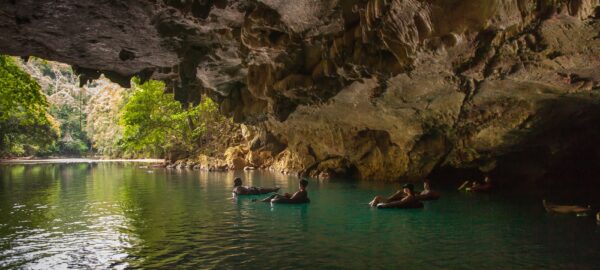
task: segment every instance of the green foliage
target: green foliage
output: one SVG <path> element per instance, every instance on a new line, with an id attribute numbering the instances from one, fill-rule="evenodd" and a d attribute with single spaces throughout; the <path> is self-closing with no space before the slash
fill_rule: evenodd
<path id="1" fill-rule="evenodd" d="M 84 129 L 86 122 L 85 108 L 90 97 L 89 91 L 87 87 L 79 87 L 79 79 L 74 75 L 71 67 L 67 65 L 42 59 L 36 57 L 32 57 L 26 62 L 18 61 L 19 67 L 33 77 L 41 87 L 41 92 L 48 97 L 48 102 L 50 107 L 49 112 L 56 120 L 59 124 L 62 135 L 59 141 L 45 151 L 45 155 L 76 156 L 80 156 L 86 154 L 90 148 L 91 144 Z"/>
<path id="2" fill-rule="evenodd" d="M 60 129 L 63 134 L 63 138 L 57 143 L 54 154 L 63 155 L 80 156 L 88 152 L 89 148 L 90 142 L 84 129 L 86 122 L 85 116 L 80 108 L 69 106 L 65 104 L 61 106 L 51 106 L 50 112 L 53 116 L 60 124 Z"/>
<path id="3" fill-rule="evenodd" d="M 60 141 L 57 143 L 57 147 L 56 152 L 57 152 L 62 155 L 80 155 L 88 151 L 88 145 L 87 143 L 80 140 L 75 140 L 71 141 Z"/>
<path id="4" fill-rule="evenodd" d="M 156 81 L 149 81 L 141 85 L 138 80 L 134 80 L 133 92 L 123 109 L 121 117 L 121 123 L 124 128 L 123 138 L 121 144 L 126 153 L 137 156 L 163 157 L 172 153 L 179 153 L 183 155 L 189 155 L 201 146 L 204 138 L 214 126 L 228 120 L 218 114 L 217 105 L 210 99 L 205 97 L 201 103 L 197 106 L 184 109 L 179 102 L 175 101 L 172 94 L 164 93 L 164 83 Z"/>
<path id="5" fill-rule="evenodd" d="M 218 106 L 211 99 L 204 97 L 198 106 L 185 106 L 174 100 L 173 95 L 164 93 L 165 84 L 158 81 L 151 81 L 141 84 L 138 79 L 134 79 L 132 90 L 126 90 L 104 79 L 98 80 L 82 88 L 78 86 L 78 79 L 67 65 L 32 57 L 27 63 L 10 57 L 0 57 L 0 137 L 0 156 L 45 155 L 81 155 L 89 153 L 92 148 L 104 156 L 119 157 L 166 157 L 171 158 L 192 156 L 200 151 L 214 153 L 223 152 L 214 144 L 227 144 L 230 139 L 222 135 L 232 128 L 232 123 L 218 113 Z"/>
<path id="6" fill-rule="evenodd" d="M 93 142 L 93 148 L 100 154 L 110 157 L 118 157 L 122 156 L 122 150 L 118 143 L 122 138 L 123 129 L 119 122 L 119 116 L 124 104 L 124 99 L 126 95 L 125 89 L 113 83 L 104 80 L 94 83 L 95 87 L 99 88 L 98 94 L 93 95 L 89 101 L 86 111 L 87 118 L 85 131 L 90 140 Z"/>
<path id="7" fill-rule="evenodd" d="M 34 154 L 45 151 L 59 137 L 60 131 L 57 123 L 47 111 L 48 103 L 45 96 L 41 92 L 40 86 L 32 79 L 30 75 L 23 71 L 17 66 L 12 58 L 5 56 L 0 56 L 0 156 L 13 155 L 27 155 Z"/>
<path id="8" fill-rule="evenodd" d="M 164 154 L 166 150 L 170 145 L 171 140 L 182 135 L 178 126 L 179 122 L 176 120 L 181 112 L 181 107 L 171 96 L 163 93 L 164 83 L 157 81 L 149 81 L 140 85 L 138 80 L 134 80 L 134 84 L 133 93 L 124 107 L 121 118 L 121 123 L 124 127 L 124 136 L 122 141 L 122 145 L 127 152 L 149 154 L 155 156 Z"/>

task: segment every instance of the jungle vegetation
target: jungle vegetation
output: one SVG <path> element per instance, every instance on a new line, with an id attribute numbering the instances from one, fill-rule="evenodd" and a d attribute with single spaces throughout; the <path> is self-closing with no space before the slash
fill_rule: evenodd
<path id="1" fill-rule="evenodd" d="M 146 157 L 189 156 L 207 149 L 223 129 L 230 129 L 233 125 L 232 121 L 219 114 L 217 104 L 207 97 L 203 97 L 201 103 L 195 106 L 188 104 L 182 104 L 175 100 L 172 94 L 166 92 L 164 83 L 151 80 L 143 83 L 137 78 L 132 79 L 132 89 L 126 89 L 103 78 L 80 87 L 78 78 L 73 72 L 70 66 L 33 57 L 26 61 L 11 56 L 0 56 L 0 131 L 0 157 L 43 156 L 82 156 L 99 155 L 109 157 L 139 158 Z"/>

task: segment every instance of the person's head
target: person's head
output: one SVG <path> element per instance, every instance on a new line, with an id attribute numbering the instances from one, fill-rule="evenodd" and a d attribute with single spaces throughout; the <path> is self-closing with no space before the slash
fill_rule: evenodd
<path id="1" fill-rule="evenodd" d="M 240 177 L 236 177 L 234 180 L 234 187 L 237 187 L 242 185 L 242 179 Z"/>
<path id="2" fill-rule="evenodd" d="M 414 191 L 414 185 L 410 183 L 409 183 L 402 185 L 403 191 L 404 193 L 408 195 L 413 195 Z"/>
<path id="3" fill-rule="evenodd" d="M 431 186 L 430 188 L 430 183 L 428 179 L 425 179 L 423 185 L 424 190 L 430 190 Z"/>
<path id="4" fill-rule="evenodd" d="M 302 190 L 306 189 L 307 185 L 308 185 L 308 181 L 305 179 L 301 179 L 299 183 L 299 188 Z"/>

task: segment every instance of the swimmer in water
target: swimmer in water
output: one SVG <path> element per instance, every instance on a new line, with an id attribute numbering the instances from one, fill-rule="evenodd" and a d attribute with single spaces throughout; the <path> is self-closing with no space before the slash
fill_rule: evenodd
<path id="1" fill-rule="evenodd" d="M 393 202 L 400 201 L 408 202 L 416 199 L 414 195 L 414 186 L 409 183 L 402 186 L 402 190 L 398 190 L 396 193 L 391 196 L 387 198 L 385 198 L 381 196 L 377 196 L 368 204 L 372 207 L 376 207 L 378 204 L 383 203 L 389 203 Z"/>
<path id="2" fill-rule="evenodd" d="M 417 195 L 417 198 L 420 200 L 434 200 L 439 198 L 441 193 L 431 190 L 431 185 L 429 180 L 425 179 L 423 185 L 424 190 L 421 193 Z"/>
<path id="3" fill-rule="evenodd" d="M 276 187 L 272 188 L 252 187 L 244 186 L 242 184 L 242 178 L 238 177 L 234 179 L 234 184 L 233 193 L 237 195 L 258 195 L 270 193 L 279 191 L 280 188 Z"/>
<path id="4" fill-rule="evenodd" d="M 476 181 L 466 181 L 457 189 L 459 190 L 463 190 L 469 192 L 484 192 L 491 191 L 493 187 L 492 181 L 490 177 L 486 175 L 483 181 L 483 183 Z"/>
<path id="5" fill-rule="evenodd" d="M 308 184 L 308 180 L 302 179 L 299 183 L 299 190 L 293 194 L 285 193 L 284 195 L 276 194 L 272 195 L 260 201 L 262 202 L 285 203 L 304 203 L 309 202 L 308 194 L 306 190 Z"/>
<path id="6" fill-rule="evenodd" d="M 389 202 L 380 202 L 376 204 L 376 208 L 419 208 L 423 206 L 419 199 L 415 196 L 414 191 L 414 187 L 412 183 L 408 183 L 402 186 L 404 194 L 403 198 L 397 201 Z"/>

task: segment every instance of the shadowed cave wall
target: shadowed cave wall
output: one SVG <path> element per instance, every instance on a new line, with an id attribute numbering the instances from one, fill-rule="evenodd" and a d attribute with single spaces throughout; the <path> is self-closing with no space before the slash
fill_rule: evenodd
<path id="1" fill-rule="evenodd" d="M 197 103 L 204 92 L 220 103 L 221 112 L 244 124 L 242 128 L 247 144 L 231 148 L 225 161 L 231 169 L 249 165 L 290 173 L 321 177 L 349 176 L 376 181 L 416 180 L 430 175 L 437 178 L 465 177 L 460 172 L 490 173 L 508 183 L 529 179 L 528 183 L 561 185 L 567 177 L 596 185 L 600 150 L 596 142 L 599 134 L 600 46 L 600 1 L 596 0 L 452 0 L 356 0 L 340 1 L 298 0 L 260 0 L 250 1 L 204 0 L 182 1 L 168 0 L 94 1 L 0 0 L 0 53 L 21 56 L 36 56 L 73 65 L 84 81 L 96 78 L 102 73 L 114 81 L 127 86 L 131 77 L 164 80 L 183 104 Z"/>

